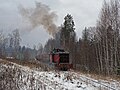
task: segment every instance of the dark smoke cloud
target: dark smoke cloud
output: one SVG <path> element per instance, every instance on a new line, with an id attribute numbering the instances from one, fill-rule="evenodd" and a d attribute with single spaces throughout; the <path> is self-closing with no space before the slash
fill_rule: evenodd
<path id="1" fill-rule="evenodd" d="M 29 23 L 30 22 L 32 26 L 31 30 L 32 29 L 34 28 L 42 25 L 47 31 L 50 35 L 54 36 L 57 31 L 57 28 L 54 22 L 56 20 L 57 16 L 54 12 L 51 12 L 51 10 L 48 6 L 43 4 L 39 2 L 36 2 L 36 7 L 31 9 L 27 9 L 22 7 L 19 7 L 21 15 L 24 17 L 26 18 L 24 19 L 28 19 Z"/>

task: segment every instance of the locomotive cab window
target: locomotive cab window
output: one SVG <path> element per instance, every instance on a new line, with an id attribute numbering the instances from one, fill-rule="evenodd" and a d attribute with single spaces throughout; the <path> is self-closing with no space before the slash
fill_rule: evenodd
<path id="1" fill-rule="evenodd" d="M 69 54 L 68 54 L 64 53 L 66 54 L 60 54 L 60 63 L 69 63 Z"/>

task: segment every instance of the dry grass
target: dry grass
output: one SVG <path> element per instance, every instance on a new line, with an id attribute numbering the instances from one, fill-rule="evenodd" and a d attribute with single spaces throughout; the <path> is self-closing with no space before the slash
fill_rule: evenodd
<path id="1" fill-rule="evenodd" d="M 19 60 L 13 59 L 15 60 L 11 59 L 2 59 L 1 61 L 0 59 L 0 63 L 2 63 L 6 64 L 11 62 L 24 66 L 26 66 L 32 69 L 40 71 L 50 71 L 55 69 L 51 67 L 43 62 L 41 62 L 37 60 Z"/>
<path id="2" fill-rule="evenodd" d="M 102 75 L 91 73 L 89 73 L 89 74 L 85 72 L 75 71 L 76 72 L 80 74 L 85 75 L 89 77 L 93 78 L 97 80 L 102 79 L 100 80 L 104 80 L 111 81 L 116 80 L 120 82 L 120 76 L 115 76 L 117 75 L 111 76 L 113 75 L 109 76 Z"/>
<path id="3" fill-rule="evenodd" d="M 30 61 L 24 60 L 25 61 L 15 60 L 11 60 L 3 59 L 5 60 L 0 60 L 0 63 L 7 64 L 11 62 L 24 66 L 26 66 L 32 68 L 38 68 L 43 66 L 41 64 L 34 61 Z"/>
<path id="4" fill-rule="evenodd" d="M 120 81 L 120 76 L 111 76 L 113 75 L 109 76 L 102 75 L 94 74 L 90 74 L 90 77 L 93 78 L 98 79 L 96 80 L 100 79 L 104 80 L 111 81 L 115 80 Z"/>
<path id="5" fill-rule="evenodd" d="M 5 64 L 7 64 L 7 61 L 5 60 L 0 60 L 0 63 Z"/>

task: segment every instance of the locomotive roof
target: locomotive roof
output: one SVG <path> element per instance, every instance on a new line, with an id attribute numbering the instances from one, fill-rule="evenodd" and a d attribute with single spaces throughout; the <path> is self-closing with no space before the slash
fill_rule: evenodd
<path id="1" fill-rule="evenodd" d="M 53 54 L 69 54 L 69 52 L 56 52 Z"/>
<path id="2" fill-rule="evenodd" d="M 65 54 L 66 52 L 66 54 L 70 52 L 64 51 L 64 49 L 52 49 L 54 50 L 50 53 L 55 53 L 53 54 L 57 53 L 55 54 L 64 53 Z"/>

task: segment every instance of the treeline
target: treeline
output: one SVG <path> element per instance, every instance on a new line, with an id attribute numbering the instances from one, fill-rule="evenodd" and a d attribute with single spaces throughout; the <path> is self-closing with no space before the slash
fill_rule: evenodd
<path id="1" fill-rule="evenodd" d="M 82 38 L 79 38 L 79 40 L 77 40 L 74 25 L 73 17 L 69 14 L 65 16 L 64 21 L 64 22 L 60 28 L 59 26 L 59 32 L 55 35 L 54 39 L 49 39 L 46 44 L 44 48 L 44 49 L 46 52 L 50 52 L 53 48 L 63 48 L 68 51 L 70 52 L 70 59 L 71 63 L 73 63 L 75 69 L 80 70 L 86 72 L 96 73 L 106 75 L 115 75 L 120 74 L 120 32 L 119 34 L 120 28 L 120 1 L 118 0 L 112 0 L 109 2 L 104 1 L 103 8 L 102 6 L 101 12 L 99 18 L 95 27 L 89 27 L 84 29 L 82 34 Z"/>
<path id="2" fill-rule="evenodd" d="M 20 30 L 16 29 L 11 32 L 13 33 L 11 33 L 6 36 L 4 34 L 1 30 L 0 33 L 0 58 L 14 59 L 23 60 L 27 60 L 34 59 L 37 53 L 37 50 L 36 49 L 32 49 L 28 47 L 22 46 L 20 45 L 21 41 L 21 37 L 20 36 L 19 31 Z"/>

